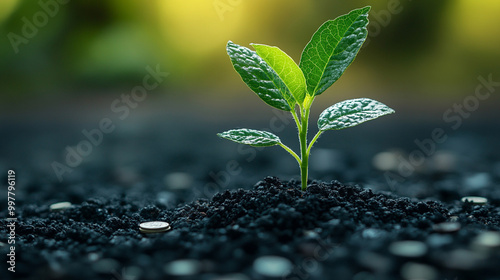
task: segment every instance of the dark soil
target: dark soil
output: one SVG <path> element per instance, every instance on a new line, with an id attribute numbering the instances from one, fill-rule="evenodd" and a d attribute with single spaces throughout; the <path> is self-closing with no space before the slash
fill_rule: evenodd
<path id="1" fill-rule="evenodd" d="M 172 209 L 153 203 L 145 206 L 128 197 L 104 198 L 93 198 L 62 212 L 50 212 L 47 206 L 29 206 L 22 210 L 17 228 L 19 253 L 17 276 L 29 279 L 112 279 L 118 275 L 132 271 L 141 279 L 174 279 L 165 268 L 171 261 L 182 259 L 199 260 L 194 263 L 197 273 L 185 279 L 222 279 L 217 276 L 241 271 L 251 279 L 266 279 L 255 272 L 252 265 L 253 261 L 260 256 L 273 255 L 285 257 L 294 265 L 294 271 L 284 279 L 357 279 L 356 275 L 366 275 L 372 277 L 358 279 L 399 279 L 402 267 L 409 263 L 422 265 L 435 274 L 434 279 L 479 279 L 497 279 L 500 274 L 500 250 L 483 250 L 473 242 L 481 231 L 500 230 L 500 209 L 498 205 L 475 206 L 461 203 L 445 204 L 433 201 L 418 201 L 386 194 L 375 193 L 370 190 L 334 182 L 328 183 L 312 182 L 306 192 L 300 192 L 298 182 L 284 182 L 269 176 L 250 190 L 237 190 L 220 192 L 210 200 L 200 200 Z M 429 250 L 421 255 L 413 257 L 398 257 L 387 250 L 391 243 L 400 240 L 421 240 Z M 152 220 L 168 221 L 173 229 L 166 233 L 147 235 L 139 233 L 138 223 Z M 434 232 L 433 225 L 449 221 L 451 216 L 463 226 L 458 233 L 444 234 Z M 2 255 L 8 253 L 4 246 Z"/>
<path id="2" fill-rule="evenodd" d="M 58 153 L 69 143 L 78 142 L 82 137 L 69 138 L 47 131 L 45 126 L 43 134 L 35 130 L 3 142 L 1 166 L 4 170 L 1 180 L 6 181 L 6 170 L 16 168 L 18 181 L 16 192 L 16 273 L 8 273 L 5 261 L 0 272 L 1 279 L 205 279 L 209 280 L 288 279 L 347 279 L 351 280 L 410 279 L 444 280 L 458 279 L 500 279 L 500 248 L 489 241 L 491 231 L 500 231 L 500 157 L 490 148 L 495 146 L 496 140 L 479 134 L 450 135 L 450 139 L 437 149 L 458 155 L 455 164 L 447 170 L 436 170 L 428 161 L 395 186 L 389 186 L 383 172 L 370 165 L 375 154 L 395 145 L 408 152 L 414 149 L 413 143 L 397 138 L 398 143 L 411 143 L 408 147 L 387 143 L 389 133 L 381 133 L 381 143 L 369 142 L 359 146 L 364 137 L 342 138 L 335 144 L 348 147 L 332 154 L 326 141 L 313 157 L 337 162 L 335 166 L 311 163 L 311 178 L 319 178 L 323 181 L 311 181 L 306 192 L 301 191 L 297 180 L 281 180 L 275 177 L 255 178 L 264 172 L 290 178 L 297 170 L 292 160 L 273 150 L 268 153 L 259 153 L 247 164 L 248 154 L 227 153 L 228 145 L 214 144 L 217 139 L 211 133 L 164 135 L 153 135 L 140 132 L 118 132 L 106 139 L 106 143 L 97 148 L 93 158 L 66 176 L 62 183 L 51 178 L 50 162 L 40 163 L 39 157 Z M 154 220 L 171 223 L 172 231 L 156 234 L 139 233 L 139 223 Z M 226 163 L 236 160 L 244 170 L 227 182 L 222 171 L 228 172 Z M 474 205 L 459 201 L 463 195 L 480 195 L 489 198 L 487 205 Z M 70 200 L 72 208 L 57 212 L 48 210 L 51 203 Z M 460 229 L 444 232 L 435 226 L 444 222 L 460 223 Z M 200 137 L 210 139 L 206 145 L 215 149 L 191 149 Z M 6 220 L 1 220 L 1 241 L 7 243 Z M 0 252 L 4 260 L 10 246 L 2 243 Z M 363 186 L 331 181 L 332 177 L 345 182 L 361 182 Z M 220 189 L 207 188 L 218 181 Z M 16 144 L 25 148 L 12 153 Z M 7 217 L 7 212 L 2 205 L 1 217 Z M 427 136 L 429 131 L 425 129 L 418 135 Z M 46 135 L 31 139 L 31 134 Z M 44 150 L 46 154 L 38 155 L 38 150 Z"/>

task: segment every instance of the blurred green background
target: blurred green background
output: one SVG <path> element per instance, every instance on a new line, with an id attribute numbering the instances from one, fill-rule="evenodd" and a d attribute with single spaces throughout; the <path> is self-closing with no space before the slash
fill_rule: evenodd
<path id="1" fill-rule="evenodd" d="M 328 0 L 307 1 L 289 0 L 161 0 L 135 1 L 131 0 L 87 1 L 49 0 L 34 1 L 2 0 L 0 4 L 0 31 L 2 35 L 0 50 L 0 88 L 3 111 L 15 108 L 42 107 L 59 100 L 116 98 L 118 93 L 142 83 L 146 66 L 160 65 L 162 70 L 171 74 L 154 94 L 163 98 L 178 96 L 199 100 L 231 103 L 252 95 L 233 70 L 225 51 L 225 45 L 228 40 L 247 46 L 252 42 L 279 46 L 298 62 L 301 52 L 313 33 L 323 22 L 362 6 L 372 5 L 368 40 L 357 59 L 335 86 L 328 91 L 336 91 L 331 100 L 352 96 L 373 97 L 390 104 L 390 100 L 418 100 L 424 102 L 459 102 L 461 97 L 473 93 L 479 76 L 493 75 L 493 80 L 499 80 L 500 42 L 500 0 L 426 0 L 414 1 L 406 0 L 352 1 Z"/>

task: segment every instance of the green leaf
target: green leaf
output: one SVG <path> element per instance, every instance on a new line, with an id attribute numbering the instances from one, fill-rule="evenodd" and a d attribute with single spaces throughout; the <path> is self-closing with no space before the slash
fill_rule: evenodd
<path id="1" fill-rule="evenodd" d="M 297 103 L 302 104 L 304 100 L 306 92 L 306 84 L 304 75 L 299 67 L 287 54 L 277 47 L 258 44 L 251 44 L 254 48 L 259 56 L 266 61 L 279 76 L 291 93 Z"/>
<path id="2" fill-rule="evenodd" d="M 274 70 L 260 57 L 253 51 L 245 47 L 240 46 L 229 41 L 227 44 L 227 52 L 230 58 L 234 68 L 251 90 L 255 92 L 264 102 L 271 106 L 284 111 L 290 111 L 294 104 L 293 99 L 287 87 Z"/>
<path id="3" fill-rule="evenodd" d="M 354 59 L 367 36 L 368 13 L 371 7 L 370 6 L 354 10 L 347 14 L 326 22 L 317 30 L 305 48 L 301 57 L 300 66 L 306 79 L 308 94 L 314 96 L 322 93 L 341 77 L 341 76 Z"/>
<path id="4" fill-rule="evenodd" d="M 318 120 L 318 128 L 323 131 L 328 130 L 338 130 L 355 126 L 362 123 L 379 117 L 385 115 L 394 113 L 395 111 L 382 103 L 368 98 L 360 98 L 340 102 L 331 106 L 322 112 Z"/>
<path id="5" fill-rule="evenodd" d="M 258 147 L 272 146 L 277 145 L 281 143 L 281 141 L 279 137 L 271 133 L 265 131 L 261 131 L 249 129 L 235 129 L 231 130 L 221 133 L 216 134 L 222 138 L 230 140 L 238 143 L 245 144 Z"/>

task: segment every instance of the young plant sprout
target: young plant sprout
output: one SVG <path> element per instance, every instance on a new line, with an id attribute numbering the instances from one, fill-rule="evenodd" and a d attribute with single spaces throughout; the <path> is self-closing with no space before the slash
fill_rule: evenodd
<path id="1" fill-rule="evenodd" d="M 325 130 L 338 130 L 354 126 L 381 116 L 394 113 L 393 109 L 377 101 L 365 98 L 347 100 L 336 104 L 323 111 L 319 116 L 318 125 L 319 130 L 308 144 L 307 140 L 309 115 L 311 106 L 315 98 L 337 81 L 354 59 L 367 36 L 368 13 L 370 6 L 354 10 L 347 14 L 326 22 L 317 30 L 303 51 L 299 65 L 294 62 L 287 54 L 277 47 L 258 44 L 252 44 L 254 51 L 231 42 L 227 42 L 227 52 L 235 69 L 249 88 L 253 91 L 267 104 L 278 109 L 291 112 L 298 129 L 300 145 L 300 156 L 280 141 L 279 137 L 269 132 L 250 129 L 236 129 L 217 134 L 218 136 L 235 142 L 259 147 L 279 145 L 293 156 L 300 166 L 302 191 L 307 189 L 309 155 L 313 145 Z"/>

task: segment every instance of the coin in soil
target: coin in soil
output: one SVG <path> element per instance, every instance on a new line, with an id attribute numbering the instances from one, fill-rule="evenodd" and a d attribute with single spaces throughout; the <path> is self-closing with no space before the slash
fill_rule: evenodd
<path id="1" fill-rule="evenodd" d="M 444 233 L 451 233 L 459 231 L 461 228 L 461 224 L 457 222 L 442 222 L 444 223 L 435 224 L 433 225 L 433 229 L 435 232 Z"/>
<path id="2" fill-rule="evenodd" d="M 422 242 L 418 241 L 406 240 L 408 241 L 398 241 L 391 243 L 389 247 L 389 251 L 393 254 L 397 256 L 404 257 L 415 258 L 424 256 L 427 253 L 428 249 L 426 244 Z"/>
<path id="3" fill-rule="evenodd" d="M 168 222 L 156 221 L 152 221 L 148 222 L 144 222 L 139 225 L 140 232 L 145 233 L 156 233 L 165 232 L 171 229 L 171 227 Z"/>
<path id="4" fill-rule="evenodd" d="M 479 205 L 483 205 L 487 203 L 488 201 L 488 199 L 483 197 L 475 196 L 466 196 L 461 199 L 462 202 L 465 203 L 467 202 L 473 204 Z"/>
<path id="5" fill-rule="evenodd" d="M 482 251 L 487 250 L 499 250 L 500 248 L 500 232 L 492 231 L 486 231 L 488 232 L 483 232 L 478 235 L 474 240 L 472 244 L 473 248 L 478 249 Z"/>
<path id="6" fill-rule="evenodd" d="M 55 203 L 50 205 L 50 207 L 49 207 L 51 211 L 60 211 L 65 210 L 71 207 L 72 205 L 72 203 L 68 202 L 58 202 L 60 203 Z"/>

